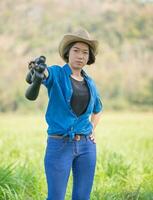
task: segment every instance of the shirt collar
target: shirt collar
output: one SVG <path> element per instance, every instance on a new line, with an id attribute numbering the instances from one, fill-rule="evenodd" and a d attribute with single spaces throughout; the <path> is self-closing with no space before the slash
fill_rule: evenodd
<path id="1" fill-rule="evenodd" d="M 65 71 L 68 76 L 72 74 L 72 70 L 67 62 L 63 67 Z M 81 73 L 84 77 L 88 78 L 88 76 L 84 70 L 82 68 Z"/>
<path id="2" fill-rule="evenodd" d="M 72 74 L 72 70 L 68 64 L 66 63 L 63 67 L 65 71 L 68 76 Z"/>
<path id="3" fill-rule="evenodd" d="M 88 76 L 86 72 L 85 72 L 82 68 L 81 73 L 84 77 L 88 78 Z"/>

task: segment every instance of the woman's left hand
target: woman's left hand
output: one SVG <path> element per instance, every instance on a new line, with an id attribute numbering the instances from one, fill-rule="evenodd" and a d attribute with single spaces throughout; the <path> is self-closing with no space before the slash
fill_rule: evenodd
<path id="1" fill-rule="evenodd" d="M 94 131 L 89 137 L 92 142 L 96 144 L 96 141 Z"/>

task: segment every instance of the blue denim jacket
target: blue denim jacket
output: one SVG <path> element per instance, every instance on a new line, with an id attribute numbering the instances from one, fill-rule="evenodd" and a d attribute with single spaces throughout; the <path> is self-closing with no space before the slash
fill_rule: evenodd
<path id="1" fill-rule="evenodd" d="M 99 95 L 94 82 L 93 81 L 85 72 L 83 69 L 81 72 L 86 80 L 89 88 L 90 94 L 90 100 L 87 108 L 85 113 L 84 113 L 78 117 L 76 115 L 73 111 L 70 104 L 71 97 L 73 92 L 70 78 L 70 74 L 72 74 L 72 70 L 68 64 L 66 64 L 62 67 L 57 65 L 52 65 L 54 66 L 47 67 L 49 75 L 42 83 L 47 87 L 49 100 L 47 109 L 46 114 L 46 120 L 48 125 L 48 129 L 47 131 L 49 135 L 54 134 L 58 134 L 69 135 L 71 139 L 75 137 L 73 136 L 77 133 L 88 135 L 92 132 L 93 128 L 93 126 L 90 121 L 90 117 L 92 113 L 97 113 L 101 111 L 103 106 Z"/>

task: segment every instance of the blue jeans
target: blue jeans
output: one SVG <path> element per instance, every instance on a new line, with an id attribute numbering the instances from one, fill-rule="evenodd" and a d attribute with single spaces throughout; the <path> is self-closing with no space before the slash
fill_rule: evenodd
<path id="1" fill-rule="evenodd" d="M 69 138 L 54 138 L 48 137 L 47 142 L 46 152 L 44 160 L 46 177 L 47 181 L 48 191 L 48 196 L 46 200 L 64 200 L 68 181 L 71 169 L 72 168 L 73 179 L 73 183 L 72 200 L 89 200 L 94 178 L 95 169 L 96 161 L 96 144 L 93 143 L 88 136 L 83 138 L 79 141 L 73 140 L 69 140 Z"/>

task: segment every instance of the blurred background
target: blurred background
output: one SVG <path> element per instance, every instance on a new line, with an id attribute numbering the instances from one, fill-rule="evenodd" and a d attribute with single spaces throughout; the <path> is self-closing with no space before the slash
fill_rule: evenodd
<path id="1" fill-rule="evenodd" d="M 26 100 L 24 94 L 28 85 L 25 81 L 26 74 L 28 71 L 28 62 L 33 59 L 44 54 L 47 58 L 47 65 L 57 64 L 62 65 L 64 64 L 58 53 L 58 45 L 63 34 L 75 30 L 79 27 L 85 28 L 95 37 L 99 40 L 100 44 L 99 53 L 95 64 L 84 68 L 95 81 L 100 92 L 106 110 L 139 110 L 148 111 L 153 110 L 153 1 L 149 0 L 85 0 L 32 0 L 6 0 L 0 1 L 0 44 L 1 48 L 0 55 L 0 63 L 1 67 L 0 80 L 0 112 L 32 112 L 36 110 L 42 111 L 46 108 L 47 100 L 47 95 L 46 90 L 41 88 L 40 94 L 38 98 L 34 103 Z"/>
<path id="2" fill-rule="evenodd" d="M 47 193 L 47 187 L 43 165 L 43 161 L 47 137 L 46 131 L 47 127 L 44 116 L 48 99 L 46 87 L 42 86 L 37 100 L 33 102 L 25 99 L 25 92 L 28 85 L 25 80 L 26 75 L 28 71 L 28 63 L 33 59 L 41 55 L 46 56 L 48 65 L 52 65 L 56 64 L 60 65 L 64 64 L 58 53 L 58 46 L 63 34 L 73 31 L 81 27 L 87 29 L 93 36 L 99 40 L 100 45 L 99 52 L 94 65 L 86 66 L 85 70 L 95 81 L 100 93 L 104 106 L 104 112 L 96 129 L 97 151 L 97 165 L 93 190 L 91 196 L 91 200 L 153 200 L 153 155 L 152 151 L 153 143 L 153 106 L 153 0 L 27 0 L 0 0 L 0 101 L 0 200 L 44 200 Z M 72 176 L 70 176 L 66 197 L 66 200 L 71 200 Z"/>

